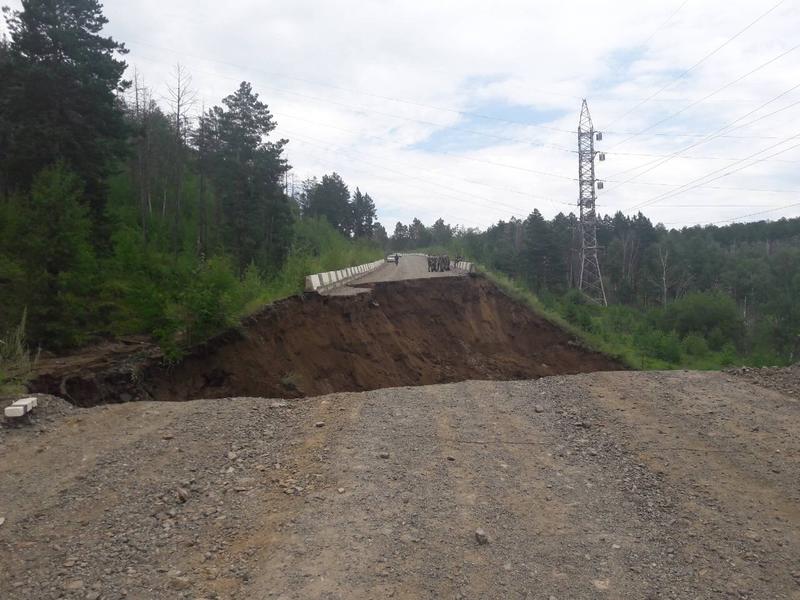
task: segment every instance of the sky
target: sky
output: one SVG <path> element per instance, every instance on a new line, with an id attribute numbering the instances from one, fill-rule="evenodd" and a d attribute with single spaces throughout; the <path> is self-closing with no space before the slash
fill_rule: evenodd
<path id="1" fill-rule="evenodd" d="M 800 216 L 800 0 L 617 0 L 606 2 L 575 0 L 424 0 L 230 0 L 221 3 L 192 0 L 106 0 L 107 33 L 128 46 L 129 78 L 135 70 L 164 106 L 177 63 L 190 72 L 198 98 L 195 111 L 217 104 L 246 79 L 269 107 L 279 125 L 273 135 L 289 139 L 287 151 L 295 187 L 307 178 L 337 171 L 353 191 L 357 187 L 375 200 L 379 219 L 391 234 L 397 221 L 410 222 L 415 216 L 429 225 L 439 217 L 452 224 L 484 228 L 501 219 L 524 218 L 536 208 L 546 217 L 577 210 L 577 128 L 582 99 L 586 98 L 596 130 L 604 134 L 594 147 L 606 157 L 596 161 L 598 213 L 642 213 L 670 227 Z"/>

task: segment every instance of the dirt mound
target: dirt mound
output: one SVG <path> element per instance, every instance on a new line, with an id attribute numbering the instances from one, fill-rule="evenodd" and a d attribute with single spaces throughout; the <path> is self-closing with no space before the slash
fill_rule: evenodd
<path id="1" fill-rule="evenodd" d="M 744 367 L 729 369 L 725 372 L 740 377 L 752 383 L 775 390 L 794 397 L 800 397 L 800 363 L 786 367 Z"/>
<path id="2" fill-rule="evenodd" d="M 549 375 L 620 369 L 623 365 L 600 354 L 587 350 L 565 333 L 481 278 L 463 277 L 372 284 L 372 293 L 348 297 L 299 296 L 274 304 L 246 321 L 241 328 L 226 333 L 200 347 L 170 370 L 151 360 L 137 367 L 125 366 L 128 382 L 120 382 L 120 369 L 111 369 L 111 383 L 100 373 L 72 374 L 65 379 L 41 377 L 37 382 L 83 405 L 140 398 L 179 400 L 241 396 L 296 397 L 401 386 L 424 385 L 475 379 L 528 379 Z"/>

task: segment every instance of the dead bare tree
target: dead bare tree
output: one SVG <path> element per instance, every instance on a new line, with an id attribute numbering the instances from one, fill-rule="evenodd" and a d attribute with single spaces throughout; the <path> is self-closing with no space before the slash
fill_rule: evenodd
<path id="1" fill-rule="evenodd" d="M 139 207 L 142 232 L 146 245 L 148 239 L 149 199 L 149 175 L 146 170 L 147 156 L 147 131 L 148 91 L 139 76 L 138 69 L 134 68 L 133 92 L 134 96 L 134 120 L 137 129 L 136 142 L 136 180 L 138 184 Z"/>
<path id="2" fill-rule="evenodd" d="M 663 305 L 666 309 L 667 303 L 667 297 L 668 287 L 667 278 L 669 254 L 669 248 L 658 244 L 657 248 L 658 256 L 661 267 L 662 300 Z"/>
<path id="3" fill-rule="evenodd" d="M 173 245 L 174 252 L 178 254 L 181 211 L 181 201 L 187 139 L 190 128 L 190 114 L 197 100 L 197 93 L 192 87 L 192 78 L 190 73 L 178 62 L 173 70 L 173 84 L 167 87 L 169 96 L 168 100 L 171 107 L 176 146 L 175 167 L 175 194 L 172 229 Z"/>

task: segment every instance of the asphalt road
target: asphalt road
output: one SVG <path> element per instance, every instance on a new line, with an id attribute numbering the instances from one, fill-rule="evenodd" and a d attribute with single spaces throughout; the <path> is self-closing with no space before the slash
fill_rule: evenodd
<path id="1" fill-rule="evenodd" d="M 326 292 L 327 295 L 351 295 L 365 292 L 364 288 L 358 288 L 360 284 L 430 278 L 463 276 L 464 272 L 455 269 L 443 272 L 429 272 L 427 268 L 427 257 L 417 255 L 401 255 L 399 264 L 392 263 L 386 263 L 374 271 L 350 282 L 346 285 Z"/>

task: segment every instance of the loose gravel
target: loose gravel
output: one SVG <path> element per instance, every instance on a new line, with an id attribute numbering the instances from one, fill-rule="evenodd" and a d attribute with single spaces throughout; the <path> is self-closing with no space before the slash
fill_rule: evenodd
<path id="1" fill-rule="evenodd" d="M 0 598 L 11 600 L 47 599 L 446 598 L 558 598 L 709 598 L 796 599 L 800 594 L 800 409 L 795 399 L 724 373 L 609 373 L 513 382 L 478 382 L 336 394 L 294 401 L 241 398 L 180 403 L 134 403 L 75 410 L 52 401 L 49 423 L 3 430 L 0 440 Z"/>

